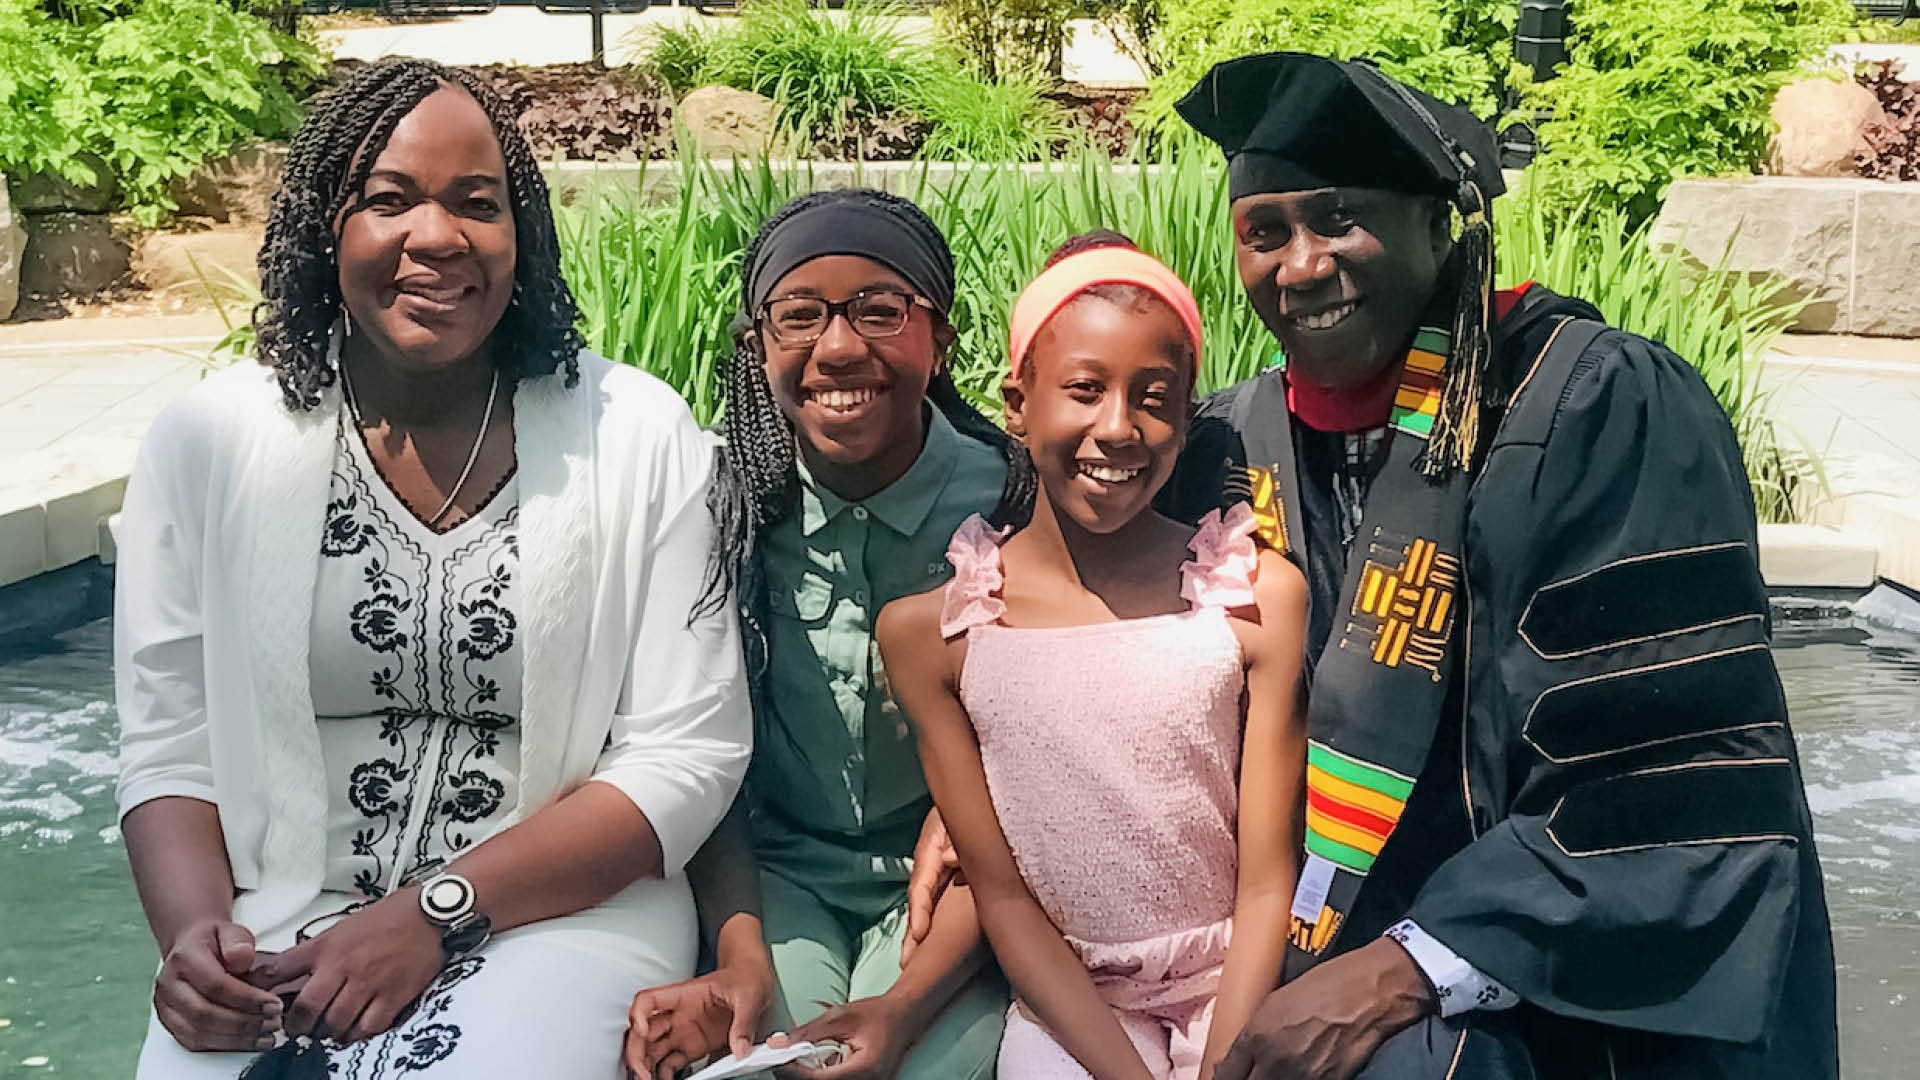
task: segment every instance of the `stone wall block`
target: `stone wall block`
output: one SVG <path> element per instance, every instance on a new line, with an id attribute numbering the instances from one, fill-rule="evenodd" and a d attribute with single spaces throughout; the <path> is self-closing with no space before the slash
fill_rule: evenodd
<path id="1" fill-rule="evenodd" d="M 217 222 L 245 225 L 264 224 L 283 174 L 287 155 L 287 146 L 269 143 L 256 143 L 239 149 L 227 156 L 211 159 L 190 176 L 176 179 L 170 186 L 169 193 L 178 206 L 178 213 L 185 216 L 209 218 Z"/>
<path id="2" fill-rule="evenodd" d="M 41 214 L 63 212 L 106 213 L 116 208 L 119 193 L 114 176 L 103 161 L 91 155 L 82 155 L 81 160 L 95 171 L 97 181 L 89 185 L 79 184 L 57 173 L 45 172 L 29 175 L 15 185 L 14 195 L 19 210 L 28 214 Z"/>
<path id="3" fill-rule="evenodd" d="M 114 234 L 110 220 L 104 215 L 61 212 L 36 215 L 27 218 L 28 237 L 21 275 L 22 290 L 41 295 L 92 295 L 116 283 L 130 271 L 130 248 Z"/>
<path id="4" fill-rule="evenodd" d="M 262 227 L 226 227 L 191 233 L 152 233 L 142 239 L 133 254 L 133 269 L 137 278 L 151 291 L 177 293 L 196 299 L 241 300 L 258 288 L 257 256 L 265 237 Z"/>
<path id="5" fill-rule="evenodd" d="M 10 186 L 4 177 L 0 177 L 0 321 L 10 318 L 16 308 L 20 292 L 20 281 L 27 236 L 14 211 L 9 192 Z"/>
<path id="6" fill-rule="evenodd" d="M 1858 244 L 1856 250 L 1850 332 L 1865 335 L 1912 338 L 1920 337 L 1920 182 L 1912 183 L 1879 183 L 1860 192 L 1858 206 Z"/>
<path id="7" fill-rule="evenodd" d="M 1659 250 L 1681 249 L 1688 264 L 1703 269 L 1721 267 L 1758 278 L 1771 276 L 1781 281 L 1784 298 L 1808 301 L 1795 328 L 1809 332 L 1846 332 L 1851 315 L 1848 309 L 1854 247 L 1854 214 L 1856 194 L 1871 181 L 1759 177 L 1709 180 L 1686 180 L 1675 182 L 1648 239 Z"/>

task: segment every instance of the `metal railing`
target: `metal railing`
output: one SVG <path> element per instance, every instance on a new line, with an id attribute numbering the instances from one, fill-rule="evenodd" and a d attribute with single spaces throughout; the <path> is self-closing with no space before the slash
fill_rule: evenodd
<path id="1" fill-rule="evenodd" d="M 1920 0 L 1855 0 L 1855 7 L 1863 14 L 1878 18 L 1890 20 L 1896 24 L 1904 23 L 1909 17 L 1920 17 Z"/>

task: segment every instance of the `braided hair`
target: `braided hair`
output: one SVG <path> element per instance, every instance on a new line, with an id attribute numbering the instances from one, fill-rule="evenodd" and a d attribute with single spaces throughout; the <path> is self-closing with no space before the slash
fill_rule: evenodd
<path id="1" fill-rule="evenodd" d="M 769 236 L 784 222 L 798 214 L 823 205 L 850 203 L 911 220 L 937 241 L 939 257 L 951 267 L 951 255 L 936 226 L 917 205 L 904 198 L 873 189 L 857 188 L 820 191 L 798 197 L 768 218 L 744 251 L 742 308 L 731 325 L 734 349 L 726 368 L 722 428 L 725 441 L 717 453 L 715 478 L 707 497 L 715 528 L 702 597 L 696 606 L 696 615 L 713 611 L 730 595 L 738 597 L 750 674 L 757 684 L 768 659 L 765 629 L 766 582 L 756 553 L 760 536 L 792 513 L 798 501 L 797 444 L 793 427 L 781 411 L 767 377 L 749 290 L 751 272 Z M 1023 447 L 966 401 L 953 381 L 948 362 L 928 383 L 927 397 L 960 434 L 997 448 L 1009 466 L 1002 495 L 990 519 L 997 525 L 1022 524 L 1030 511 L 1037 486 Z"/>
<path id="2" fill-rule="evenodd" d="M 563 372 L 568 386 L 578 382 L 578 354 L 584 346 L 576 303 L 560 272 L 559 246 L 546 185 L 530 148 L 507 106 L 488 86 L 466 71 L 418 59 L 388 59 L 367 65 L 314 104 L 292 142 L 281 187 L 275 192 L 259 260 L 262 299 L 253 312 L 259 361 L 274 369 L 289 409 L 312 410 L 337 376 L 328 359 L 330 333 L 342 310 L 334 224 L 362 188 L 398 123 L 435 90 L 454 85 L 469 93 L 485 112 L 502 151 L 516 233 L 516 260 L 512 299 L 493 332 L 494 340 L 512 346 L 495 350 L 496 363 L 510 380 Z"/>

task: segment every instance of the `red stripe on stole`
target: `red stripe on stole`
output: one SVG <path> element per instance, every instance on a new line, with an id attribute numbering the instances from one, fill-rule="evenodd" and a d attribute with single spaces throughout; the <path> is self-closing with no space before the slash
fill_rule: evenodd
<path id="1" fill-rule="evenodd" d="M 1331 818 L 1378 836 L 1383 839 L 1390 835 L 1396 822 L 1370 810 L 1345 803 L 1312 787 L 1308 787 L 1308 805 Z"/>

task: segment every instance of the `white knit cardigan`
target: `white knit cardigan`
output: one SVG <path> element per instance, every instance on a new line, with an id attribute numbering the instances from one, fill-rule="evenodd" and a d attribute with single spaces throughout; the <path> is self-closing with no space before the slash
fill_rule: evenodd
<path id="1" fill-rule="evenodd" d="M 308 672 L 313 599 L 335 449 L 338 387 L 309 412 L 288 410 L 270 370 L 249 363 L 215 375 L 156 419 L 129 480 L 119 528 L 114 652 L 121 737 L 120 813 L 160 796 L 191 796 L 217 805 L 237 888 L 236 920 L 261 934 L 302 912 L 321 892 L 328 804 Z M 688 623 L 700 586 L 711 525 L 704 501 L 712 450 L 680 398 L 658 379 L 583 351 L 579 384 L 568 389 L 559 375 L 523 380 L 514 392 L 514 431 L 520 496 L 518 618 L 523 654 L 519 820 L 590 778 L 627 793 L 658 833 L 667 875 L 677 874 L 729 805 L 749 757 L 751 724 L 732 605 Z"/>

